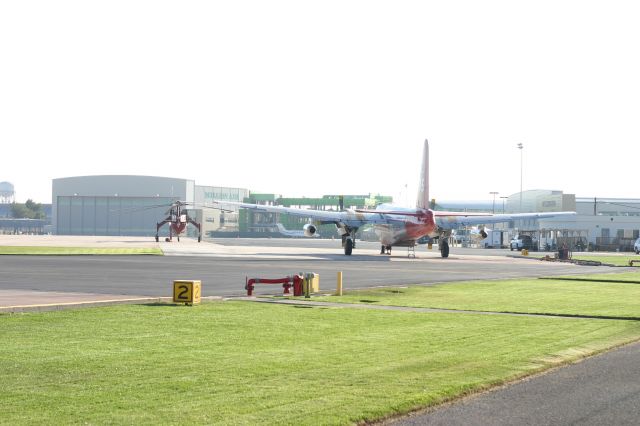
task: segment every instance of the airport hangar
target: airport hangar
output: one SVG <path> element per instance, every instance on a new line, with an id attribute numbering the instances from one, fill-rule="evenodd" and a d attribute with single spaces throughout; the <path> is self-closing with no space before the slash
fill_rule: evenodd
<path id="1" fill-rule="evenodd" d="M 304 221 L 298 218 L 270 213 L 258 213 L 242 209 L 230 212 L 200 207 L 216 200 L 220 200 L 302 207 L 318 209 L 338 209 L 341 205 L 350 208 L 371 208 L 380 203 L 393 201 L 391 197 L 378 195 L 328 195 L 318 198 L 285 198 L 272 194 L 256 194 L 244 188 L 196 185 L 194 180 L 177 178 L 129 175 L 100 175 L 71 177 L 54 179 L 52 183 L 52 222 L 54 235 L 71 235 L 154 236 L 156 231 L 155 224 L 166 218 L 170 203 L 180 200 L 195 204 L 195 208 L 189 208 L 190 213 L 202 227 L 204 237 L 245 236 L 272 236 L 276 234 L 275 224 L 280 221 L 289 229 L 301 229 Z M 529 190 L 496 200 L 480 201 L 434 201 L 433 209 L 466 212 L 488 211 L 498 213 L 576 211 L 578 215 L 572 219 L 549 219 L 512 222 L 494 226 L 501 232 L 502 245 L 507 246 L 510 238 L 517 233 L 526 233 L 534 236 L 541 248 L 551 242 L 558 244 L 565 242 L 572 248 L 579 242 L 596 250 L 629 251 L 640 234 L 640 199 L 580 198 L 554 190 Z M 321 235 L 328 237 L 336 235 L 332 224 L 320 229 Z M 165 226 L 160 233 L 163 237 L 169 234 Z M 195 230 L 188 227 L 188 235 L 195 236 Z"/>

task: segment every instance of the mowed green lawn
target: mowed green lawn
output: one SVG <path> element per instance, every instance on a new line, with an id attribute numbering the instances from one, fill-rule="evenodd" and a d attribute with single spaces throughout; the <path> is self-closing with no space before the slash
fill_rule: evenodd
<path id="1" fill-rule="evenodd" d="M 611 256 L 601 255 L 588 255 L 576 253 L 573 253 L 572 259 L 575 260 L 593 261 L 600 262 L 604 264 L 619 266 L 630 266 L 629 263 L 630 260 L 635 260 L 640 261 L 640 256 L 634 254 L 624 255 Z M 633 266 L 640 266 L 640 263 L 637 263 Z"/>
<path id="2" fill-rule="evenodd" d="M 593 261 L 616 266 L 630 266 L 628 261 L 633 260 L 640 261 L 640 256 L 633 253 L 618 255 L 593 255 L 583 252 L 572 252 L 572 260 Z M 554 257 L 555 253 L 543 252 L 529 252 L 529 256 L 536 258 L 542 258 L 546 256 Z M 632 266 L 640 266 L 640 262 L 639 262 Z"/>
<path id="3" fill-rule="evenodd" d="M 600 279 L 604 281 L 579 281 L 579 277 L 570 277 L 576 281 L 568 281 L 552 279 L 518 279 L 502 281 L 474 281 L 451 284 L 386 288 L 351 291 L 340 297 L 329 296 L 316 298 L 315 300 L 351 303 L 363 303 L 385 305 L 504 312 L 593 316 L 640 319 L 640 285 L 629 281 L 640 281 L 640 273 L 626 273 L 624 274 L 606 274 L 583 278 L 588 279 Z M 622 282 L 610 282 L 617 279 Z"/>
<path id="4" fill-rule="evenodd" d="M 310 424 L 343 424 L 380 418 L 433 404 L 529 374 L 610 347 L 640 338 L 640 325 L 637 321 L 495 315 L 399 312 L 340 308 L 314 308 L 227 301 L 192 307 L 160 305 L 121 306 L 30 314 L 0 315 L 0 423 L 9 424 Z M 501 286 L 490 284 L 485 296 L 502 294 Z M 462 284 L 450 286 L 480 294 L 482 290 Z M 461 295 L 451 294 L 451 304 L 460 305 Z M 592 293 L 590 305 L 599 297 Z"/>
<path id="5" fill-rule="evenodd" d="M 0 255 L 164 255 L 160 248 L 101 248 L 79 247 L 57 247 L 35 246 L 0 246 Z"/>

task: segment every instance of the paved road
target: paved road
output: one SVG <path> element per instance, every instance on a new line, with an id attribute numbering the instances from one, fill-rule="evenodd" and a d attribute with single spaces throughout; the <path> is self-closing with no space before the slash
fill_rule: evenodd
<path id="1" fill-rule="evenodd" d="M 640 425 L 640 344 L 633 344 L 539 376 L 449 405 L 423 415 L 415 415 L 390 423 L 396 426 L 435 425 L 449 426 L 462 425 L 468 426 L 481 425 L 583 425 L 587 426 L 616 425 Z"/>
<path id="2" fill-rule="evenodd" d="M 376 255 L 375 249 L 348 257 L 335 252 L 340 248 L 320 249 L 306 248 L 304 252 L 289 249 L 297 242 L 289 240 L 285 250 L 272 250 L 265 246 L 251 246 L 252 253 L 238 254 L 242 247 L 234 246 L 234 256 L 226 257 L 225 252 L 201 253 L 197 256 L 189 255 L 194 250 L 202 250 L 207 246 L 191 246 L 173 244 L 174 250 L 170 256 L 0 256 L 0 289 L 69 292 L 82 292 L 144 296 L 166 296 L 170 294 L 172 281 L 178 279 L 200 279 L 203 283 L 203 296 L 231 296 L 244 294 L 245 277 L 277 278 L 300 272 L 317 272 L 321 278 L 321 289 L 329 291 L 335 288 L 336 271 L 343 271 L 345 289 L 390 285 L 401 285 L 479 279 L 493 279 L 601 272 L 613 272 L 609 267 L 589 267 L 485 255 L 485 251 L 480 252 L 484 256 L 469 256 L 454 249 L 448 259 L 441 259 L 437 253 L 419 253 L 418 259 L 408 259 L 403 251 L 392 257 Z M 256 294 L 273 294 L 281 292 L 281 288 L 261 286 L 256 289 Z"/>

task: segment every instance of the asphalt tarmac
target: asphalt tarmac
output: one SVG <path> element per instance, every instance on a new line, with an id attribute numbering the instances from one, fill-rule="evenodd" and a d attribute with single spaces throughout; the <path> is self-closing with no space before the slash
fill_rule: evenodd
<path id="1" fill-rule="evenodd" d="M 278 278 L 302 272 L 314 272 L 320 275 L 321 291 L 331 292 L 335 289 L 337 271 L 343 271 L 343 285 L 345 290 L 369 287 L 393 285 L 426 284 L 465 280 L 513 278 L 612 272 L 618 270 L 601 266 L 580 266 L 564 263 L 545 262 L 528 258 L 504 257 L 511 254 L 508 250 L 489 250 L 452 248 L 448 259 L 441 258 L 437 250 L 417 249 L 416 258 L 408 258 L 406 249 L 395 250 L 392 256 L 380 255 L 378 244 L 361 242 L 352 256 L 341 254 L 340 242 L 284 239 L 275 240 L 231 240 L 216 244 L 204 243 L 199 244 L 184 240 L 180 243 L 159 243 L 166 256 L 0 256 L 0 289 L 46 292 L 67 292 L 158 297 L 171 295 L 173 279 L 202 280 L 202 296 L 237 296 L 246 294 L 244 287 L 246 278 Z M 281 294 L 281 286 L 257 286 L 254 294 Z"/>

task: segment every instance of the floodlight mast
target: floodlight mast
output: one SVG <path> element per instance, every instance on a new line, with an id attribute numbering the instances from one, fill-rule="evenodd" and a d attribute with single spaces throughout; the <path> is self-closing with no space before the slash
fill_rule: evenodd
<path id="1" fill-rule="evenodd" d="M 523 211 L 522 206 L 522 202 L 523 194 L 522 196 L 523 188 L 523 144 L 518 142 L 517 147 L 520 151 L 520 201 L 519 210 L 520 214 Z"/>

